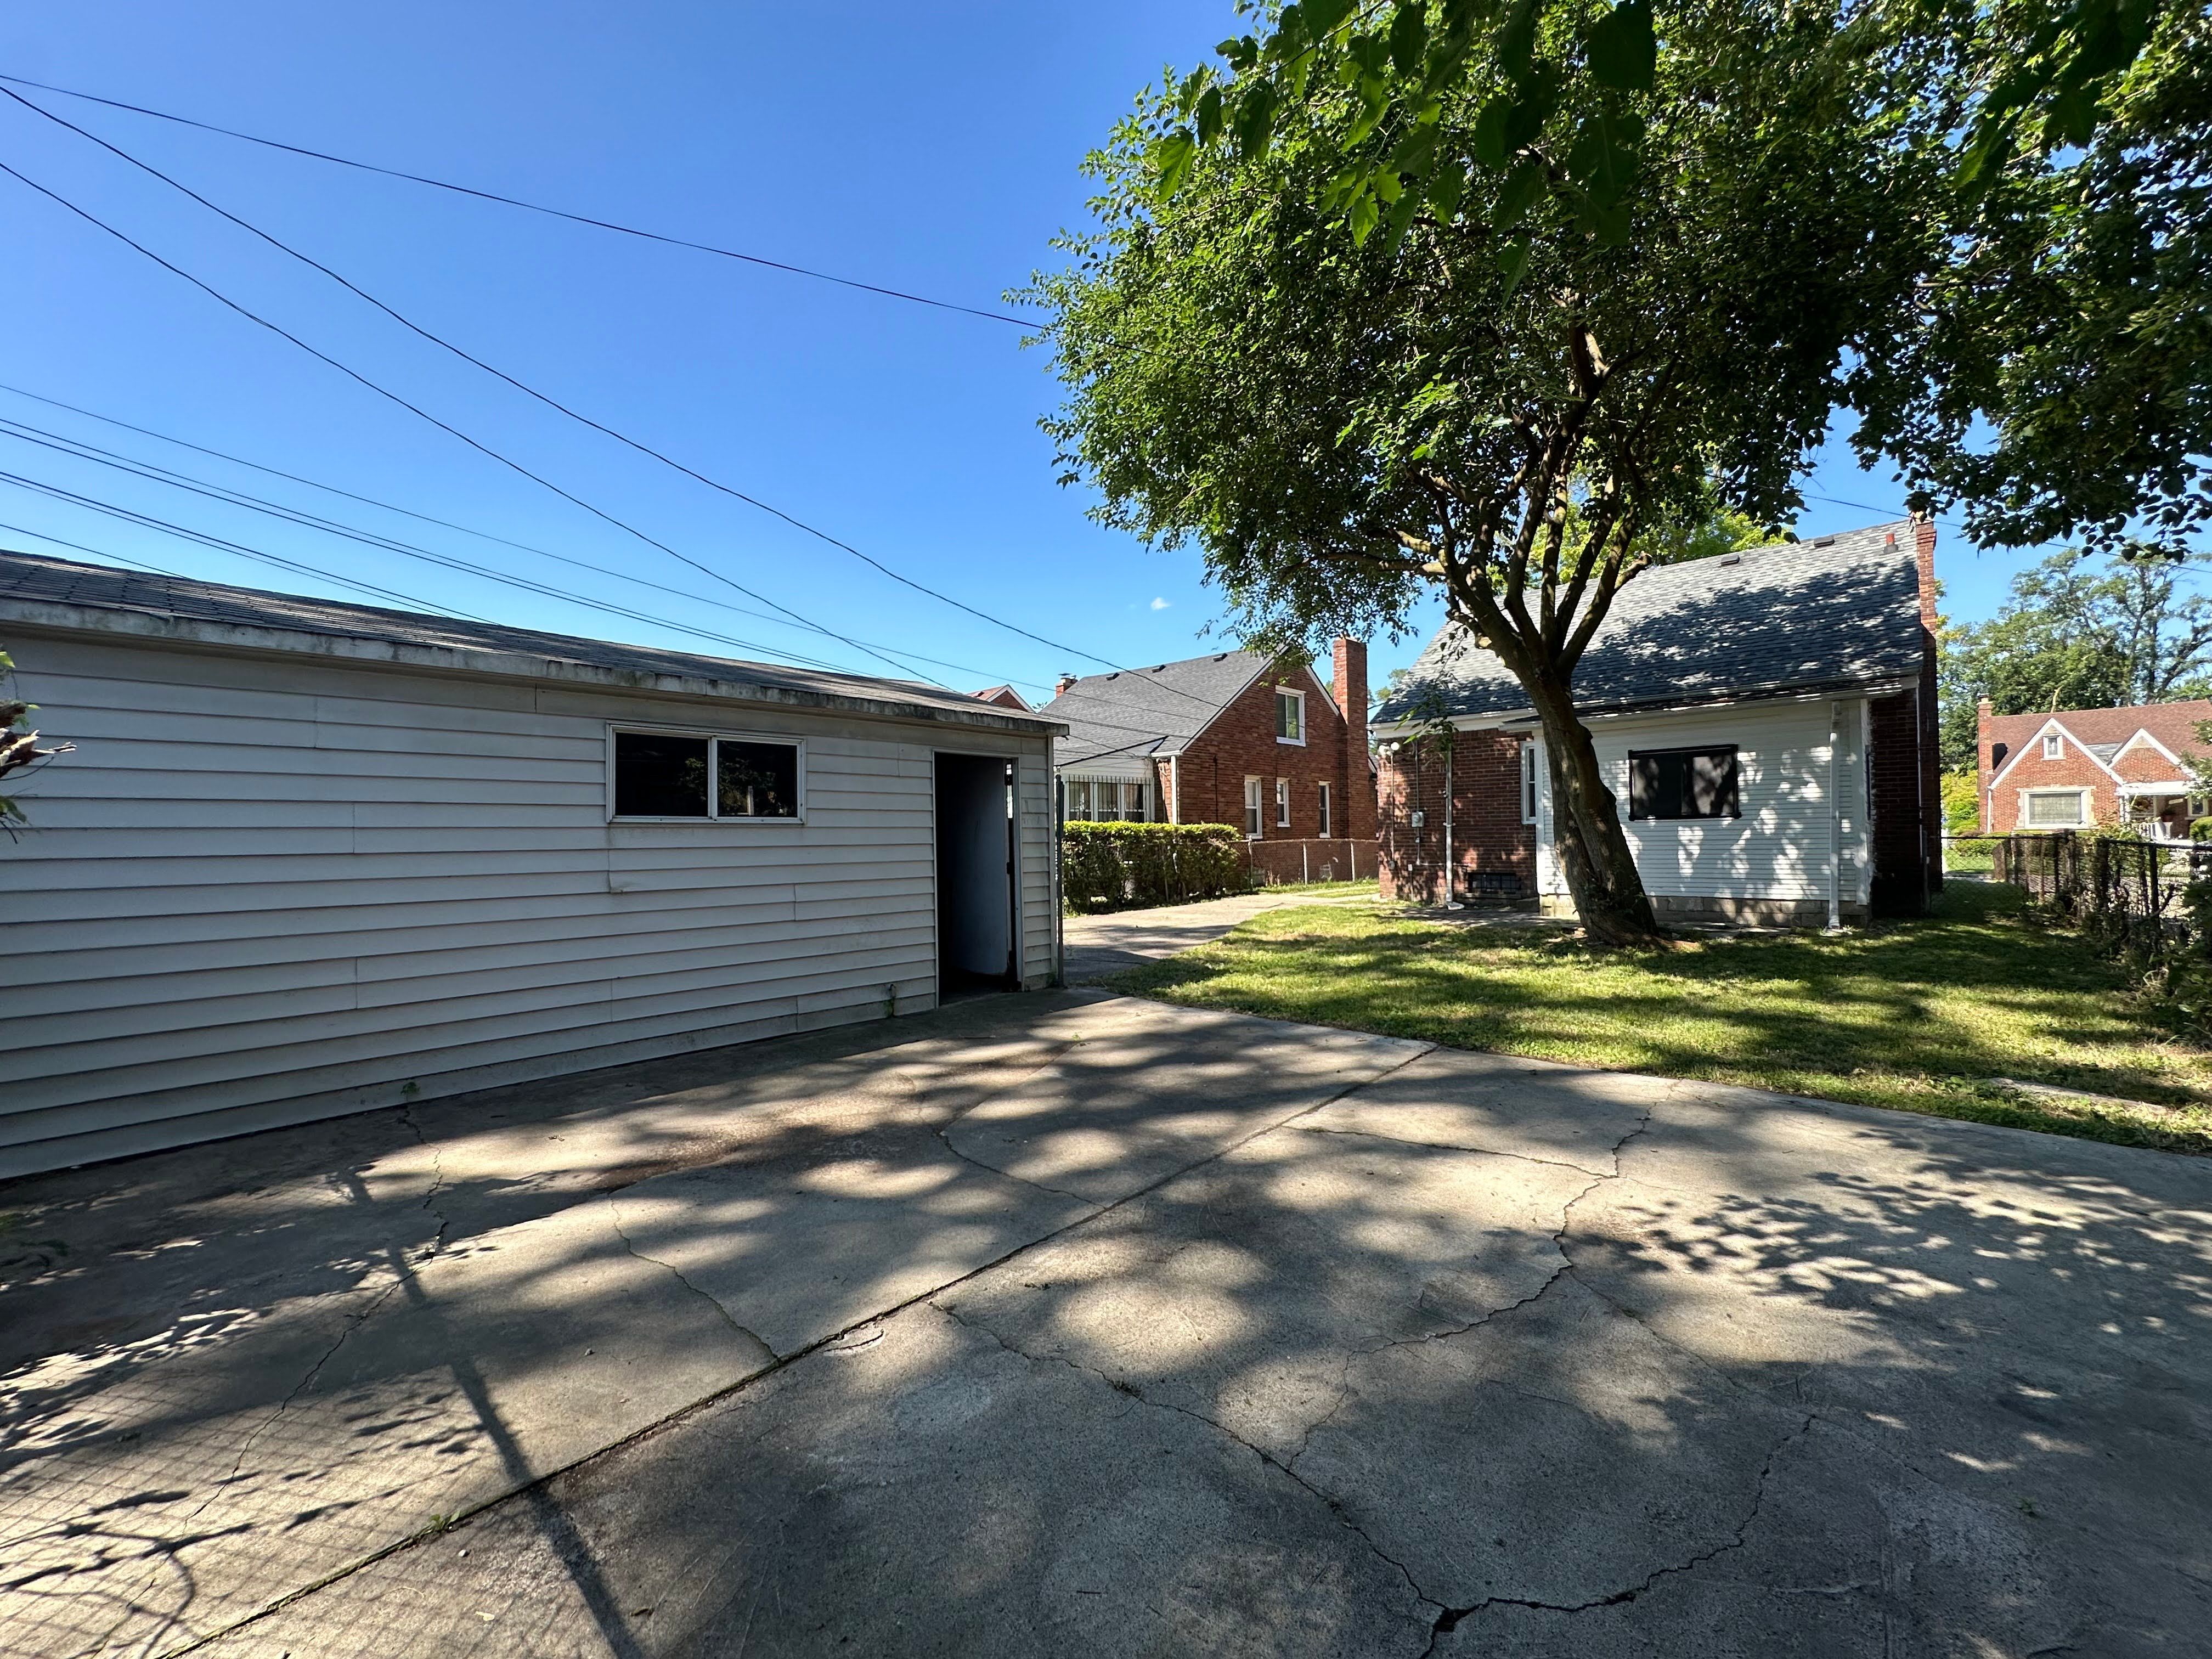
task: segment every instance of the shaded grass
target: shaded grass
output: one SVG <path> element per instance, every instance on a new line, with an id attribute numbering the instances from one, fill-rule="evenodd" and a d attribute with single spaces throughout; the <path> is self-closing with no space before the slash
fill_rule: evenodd
<path id="1" fill-rule="evenodd" d="M 1311 894 L 1328 896 L 1365 894 L 1371 896 L 1379 896 L 1378 880 L 1371 877 L 1364 879 L 1292 883 L 1260 884 L 1252 888 L 1253 892 L 1270 895 L 1290 894 Z"/>
<path id="2" fill-rule="evenodd" d="M 1727 937 L 1690 942 L 1674 951 L 1603 951 L 1564 933 L 1477 929 L 1361 908 L 1297 907 L 1261 915 L 1218 942 L 1113 977 L 1113 988 L 1178 1003 L 1418 1038 L 1454 1046 L 1707 1080 L 2194 1153 L 2212 1153 L 2212 1055 L 2130 989 L 2122 970 L 2074 935 L 2032 919 L 2011 888 L 1961 882 L 1948 889 L 1936 915 L 1833 937 L 1808 933 Z M 1990 1083 L 2002 1077 L 2124 1097 L 2112 1105 L 2021 1097 Z"/>

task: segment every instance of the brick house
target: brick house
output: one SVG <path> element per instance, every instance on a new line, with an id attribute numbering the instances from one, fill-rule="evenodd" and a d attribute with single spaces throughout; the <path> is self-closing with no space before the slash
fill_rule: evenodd
<path id="1" fill-rule="evenodd" d="M 1021 713 L 1034 712 L 1033 706 L 1010 684 L 1000 684 L 970 694 L 977 700 Z"/>
<path id="2" fill-rule="evenodd" d="M 1318 878 L 1323 868 L 1373 870 L 1376 805 L 1373 764 L 1367 741 L 1366 647 L 1341 638 L 1334 643 L 1333 680 L 1324 684 L 1308 662 L 1232 651 L 1135 670 L 1064 679 L 1040 714 L 1070 727 L 1054 750 L 1066 818 L 1231 823 L 1243 828 L 1257 869 L 1275 879 Z"/>
<path id="3" fill-rule="evenodd" d="M 2197 728 L 2212 718 L 2212 701 L 2197 700 L 2134 707 L 1996 716 L 1988 699 L 1978 705 L 1978 766 L 1981 829 L 1993 835 L 2134 823 L 2157 839 L 2185 839 L 2203 804 L 2192 769 L 2209 756 Z"/>
<path id="4" fill-rule="evenodd" d="M 1579 664 L 1573 684 L 1648 891 L 1660 916 L 1814 925 L 1923 909 L 1940 880 L 1941 824 L 1936 699 L 1934 526 L 1911 520 L 1802 543 L 1784 544 L 1653 568 L 1624 587 Z M 1533 899 L 1549 913 L 1572 914 L 1553 840 L 1551 783 L 1541 732 L 1524 691 L 1498 658 L 1449 623 L 1428 645 L 1401 687 L 1376 711 L 1382 893 L 1419 902 Z"/>

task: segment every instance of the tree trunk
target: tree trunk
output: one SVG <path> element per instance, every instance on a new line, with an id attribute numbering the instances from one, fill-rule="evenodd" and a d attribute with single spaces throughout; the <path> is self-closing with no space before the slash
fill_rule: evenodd
<path id="1" fill-rule="evenodd" d="M 1527 684 L 1541 722 L 1552 787 L 1555 848 L 1579 918 L 1590 938 L 1607 945 L 1660 943 L 1668 937 L 1660 928 L 1622 829 L 1615 800 L 1605 782 L 1592 738 L 1575 712 L 1567 685 Z"/>

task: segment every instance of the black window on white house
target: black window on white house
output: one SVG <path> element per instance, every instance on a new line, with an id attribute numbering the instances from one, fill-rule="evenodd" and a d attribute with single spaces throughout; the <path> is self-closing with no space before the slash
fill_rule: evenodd
<path id="1" fill-rule="evenodd" d="M 617 730 L 614 734 L 614 816 L 620 817 L 712 820 L 796 819 L 799 805 L 799 761 L 797 744 L 769 740 Z"/>
<path id="2" fill-rule="evenodd" d="M 1717 747 L 1632 752 L 1629 757 L 1632 820 L 1684 820 L 1736 817 L 1741 816 L 1738 751 L 1735 744 Z"/>

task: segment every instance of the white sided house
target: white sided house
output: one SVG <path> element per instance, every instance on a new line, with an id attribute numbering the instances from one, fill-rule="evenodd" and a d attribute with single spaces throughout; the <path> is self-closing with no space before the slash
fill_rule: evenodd
<path id="1" fill-rule="evenodd" d="M 0 553 L 0 637 L 44 734 L 76 750 L 9 782 L 31 821 L 0 848 L 0 979 L 11 1018 L 0 1105 L 0 1175 L 33 1171 L 442 1095 L 933 1007 L 949 989 L 1043 986 L 1057 978 L 1050 720 L 932 687 L 682 653 Z"/>
<path id="2" fill-rule="evenodd" d="M 1923 909 L 1940 879 L 1940 809 L 1936 745 L 1933 525 L 1911 520 L 1807 542 L 1764 547 L 1649 570 L 1625 586 L 1576 671 L 1574 690 L 1643 879 L 1662 919 L 1831 926 Z M 1448 624 L 1377 714 L 1371 729 L 1384 740 L 1381 808 L 1383 894 L 1422 902 L 1534 900 L 1549 914 L 1573 914 L 1555 845 L 1550 759 L 1525 692 L 1495 656 Z"/>

